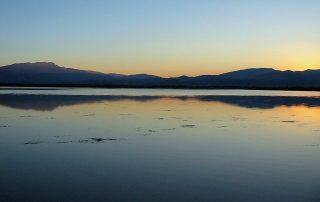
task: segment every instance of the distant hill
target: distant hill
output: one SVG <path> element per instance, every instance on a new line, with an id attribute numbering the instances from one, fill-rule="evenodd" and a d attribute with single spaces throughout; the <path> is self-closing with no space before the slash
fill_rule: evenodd
<path id="1" fill-rule="evenodd" d="M 150 88 L 154 87 L 171 88 L 258 88 L 264 88 L 269 89 L 277 88 L 281 89 L 294 88 L 320 88 L 320 70 L 292 71 L 281 71 L 270 68 L 254 68 L 235 71 L 217 75 L 205 75 L 193 77 L 184 76 L 172 78 L 162 78 L 157 76 L 144 74 L 129 75 L 115 74 L 106 74 L 98 72 L 79 70 L 77 69 L 61 67 L 53 63 L 43 62 L 35 63 L 21 63 L 0 67 L 0 85 L 33 86 L 85 86 L 108 87 L 145 87 Z"/>
<path id="2" fill-rule="evenodd" d="M 0 67 L 0 83 L 13 84 L 44 84 L 42 85 L 51 84 L 86 84 L 90 85 L 99 84 L 118 84 L 119 81 L 122 84 L 137 82 L 142 81 L 142 82 L 146 81 L 150 79 L 154 79 L 161 78 L 151 75 L 142 74 L 132 75 L 112 74 L 104 74 L 99 72 L 79 70 L 77 69 L 61 67 L 53 63 L 43 62 L 39 62 L 35 63 L 24 63 L 14 64 L 6 66 Z"/>

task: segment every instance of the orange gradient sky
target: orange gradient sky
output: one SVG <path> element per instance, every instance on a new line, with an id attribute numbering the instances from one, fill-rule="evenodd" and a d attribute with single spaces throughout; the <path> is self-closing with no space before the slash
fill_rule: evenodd
<path id="1" fill-rule="evenodd" d="M 166 77 L 184 75 L 193 76 L 207 74 L 217 74 L 240 69 L 259 67 L 268 67 L 283 70 L 293 70 L 320 69 L 320 11 L 320 1 L 312 0 L 252 1 L 254 0 L 232 1 L 201 0 L 151 1 L 140 0 L 134 1 L 124 0 L 96 1 L 73 0 L 67 1 L 31 0 L 23 2 L 7 1 L 1 3 L 2 11 L 0 15 L 0 66 L 16 63 L 29 62 L 50 61 L 62 66 L 111 73 L 133 74 L 142 73 L 152 74 Z"/>

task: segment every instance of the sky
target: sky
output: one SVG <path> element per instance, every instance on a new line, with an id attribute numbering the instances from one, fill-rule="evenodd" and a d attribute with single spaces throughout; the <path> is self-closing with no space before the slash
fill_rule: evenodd
<path id="1" fill-rule="evenodd" d="M 147 73 L 166 77 L 182 75 L 193 76 L 207 74 L 216 74 L 245 68 L 264 67 L 269 67 L 282 70 L 293 70 L 320 69 L 320 0 L 180 0 L 41 0 L 0 0 L 0 66 L 14 63 L 43 61 L 56 63 L 61 66 L 111 73 L 133 74 L 140 73 Z"/>

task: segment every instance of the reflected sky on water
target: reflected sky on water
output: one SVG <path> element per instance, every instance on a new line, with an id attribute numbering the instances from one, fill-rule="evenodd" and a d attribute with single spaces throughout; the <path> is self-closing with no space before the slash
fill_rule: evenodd
<path id="1" fill-rule="evenodd" d="M 52 95 L 33 93 L 38 95 L 25 95 L 12 90 L 15 95 L 3 93 L 0 96 L 0 177 L 0 201 L 168 201 L 318 201 L 320 182 L 320 105 L 319 98 L 307 96 L 245 95 L 218 95 L 198 94 L 198 91 L 190 91 L 185 95 L 181 93 L 164 95 L 133 93 L 126 95 L 120 93 L 89 96 L 72 94 L 68 95 Z"/>

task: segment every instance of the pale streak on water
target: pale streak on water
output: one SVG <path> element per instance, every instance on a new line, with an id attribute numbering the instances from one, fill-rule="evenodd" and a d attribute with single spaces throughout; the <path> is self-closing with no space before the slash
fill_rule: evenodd
<path id="1" fill-rule="evenodd" d="M 319 92 L 209 90 L 85 89 L 25 89 L 21 90 L 1 88 L 0 96 L 0 201 L 320 201 L 320 109 Z"/>

